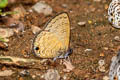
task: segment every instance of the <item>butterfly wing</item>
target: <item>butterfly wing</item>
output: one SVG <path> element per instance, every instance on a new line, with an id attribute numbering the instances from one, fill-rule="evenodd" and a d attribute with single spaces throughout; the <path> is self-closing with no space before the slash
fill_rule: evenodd
<path id="1" fill-rule="evenodd" d="M 53 58 L 65 53 L 68 49 L 69 44 L 70 30 L 70 22 L 67 14 L 65 13 L 61 13 L 50 20 L 43 31 L 38 34 L 34 41 L 34 52 L 38 57 L 45 58 Z"/>
<path id="2" fill-rule="evenodd" d="M 120 28 L 120 1 L 118 0 L 113 0 L 110 4 L 108 10 L 108 18 L 109 22 L 114 26 L 112 27 L 119 28 Z"/>
<path id="3" fill-rule="evenodd" d="M 109 78 L 110 80 L 114 80 L 115 77 L 119 78 L 117 79 L 120 80 L 120 50 L 117 55 L 118 56 L 113 56 L 112 59 L 111 65 L 110 65 Z"/>

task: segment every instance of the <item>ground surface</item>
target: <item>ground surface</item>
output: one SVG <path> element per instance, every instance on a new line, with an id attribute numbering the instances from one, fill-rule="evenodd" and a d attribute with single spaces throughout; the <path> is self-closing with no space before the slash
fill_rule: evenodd
<path id="1" fill-rule="evenodd" d="M 26 18 L 22 18 L 22 20 L 26 26 L 25 28 L 25 32 L 21 35 L 21 34 L 14 35 L 13 37 L 10 37 L 10 40 L 8 44 L 9 45 L 8 50 L 9 51 L 1 51 L 1 55 L 20 57 L 31 58 L 35 58 L 31 51 L 32 40 L 34 39 L 34 35 L 31 30 L 31 25 L 35 25 L 41 27 L 39 28 L 43 28 L 44 24 L 53 16 L 57 14 L 57 13 L 64 12 L 64 11 L 68 13 L 71 21 L 71 35 L 70 46 L 73 50 L 73 52 L 70 56 L 71 61 L 75 68 L 74 70 L 68 73 L 62 71 L 65 67 L 61 64 L 58 63 L 61 61 L 57 60 L 59 61 L 55 63 L 54 62 L 55 66 L 49 67 L 49 64 L 47 65 L 49 70 L 49 68 L 57 69 L 59 73 L 60 71 L 61 78 L 62 80 L 64 75 L 67 75 L 67 79 L 70 80 L 89 80 L 93 79 L 98 80 L 102 80 L 104 76 L 107 76 L 108 74 L 110 63 L 112 56 L 116 54 L 118 50 L 120 42 L 114 40 L 114 37 L 120 35 L 120 33 L 119 29 L 116 29 L 111 26 L 108 22 L 107 17 L 107 11 L 106 7 L 111 2 L 108 0 L 101 0 L 101 2 L 96 2 L 93 0 L 45 0 L 53 9 L 53 13 L 49 16 L 46 16 L 42 14 L 38 14 L 34 12 L 28 15 L 26 15 Z M 45 80 L 40 77 L 39 76 L 34 79 L 33 79 L 29 76 L 26 77 L 26 76 L 21 79 L 18 73 L 14 75 L 9 77 L 1 77 L 0 80 L 16 80 L 16 78 L 20 80 L 21 80 Z M 105 72 L 102 72 L 98 70 L 98 61 L 102 59 L 105 60 Z M 40 74 L 41 75 L 45 72 L 47 72 L 45 70 L 27 69 L 30 73 L 32 75 Z M 22 0 L 19 4 L 21 3 L 25 9 L 28 9 L 34 4 L 27 0 L 22 2 Z M 17 72 L 24 70 L 24 68 L 18 68 L 10 66 L 3 66 L 9 69 L 11 69 Z M 85 22 L 87 23 L 83 26 L 78 25 L 78 22 Z M 86 49 L 92 49 L 92 51 L 85 52 Z M 100 54 L 104 54 L 101 58 Z M 29 54 L 31 56 L 25 56 Z M 66 7 L 63 6 L 66 5 Z M 3 67 L 2 65 L 1 68 Z"/>

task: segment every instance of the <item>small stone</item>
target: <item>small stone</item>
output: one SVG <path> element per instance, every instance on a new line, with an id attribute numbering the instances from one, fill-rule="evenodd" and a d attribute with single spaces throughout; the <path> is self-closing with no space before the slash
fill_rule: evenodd
<path id="1" fill-rule="evenodd" d="M 5 28 L 0 28 L 0 37 L 5 38 L 6 38 L 10 37 L 14 35 L 14 33 L 13 29 Z"/>
<path id="2" fill-rule="evenodd" d="M 100 65 L 98 67 L 99 71 L 104 72 L 106 71 L 105 68 L 104 64 L 105 66 L 105 61 L 103 60 L 99 60 L 98 64 Z"/>
<path id="3" fill-rule="evenodd" d="M 98 66 L 103 66 L 105 64 L 104 60 L 99 60 L 98 64 L 100 65 Z"/>
<path id="4" fill-rule="evenodd" d="M 65 80 L 67 80 L 67 75 L 64 75 L 63 78 Z"/>
<path id="5" fill-rule="evenodd" d="M 32 77 L 34 80 L 36 76 L 34 75 L 32 75 Z"/>
<path id="6" fill-rule="evenodd" d="M 119 41 L 120 41 L 120 37 L 118 36 L 116 36 L 115 35 L 114 40 Z"/>
<path id="7" fill-rule="evenodd" d="M 39 76 L 42 78 L 44 78 L 44 75 Z"/>
<path id="8" fill-rule="evenodd" d="M 104 50 L 108 50 L 110 48 L 107 47 L 103 47 Z"/>
<path id="9" fill-rule="evenodd" d="M 34 11 L 31 9 L 27 10 L 31 13 Z"/>
<path id="10" fill-rule="evenodd" d="M 45 80 L 60 80 L 60 76 L 57 70 L 51 69 L 50 68 L 47 72 L 47 73 L 44 74 L 44 76 Z"/>
<path id="11" fill-rule="evenodd" d="M 38 27 L 34 25 L 31 26 L 31 27 L 33 34 L 34 34 L 38 33 L 41 29 Z"/>
<path id="12" fill-rule="evenodd" d="M 47 4 L 43 1 L 40 1 L 36 3 L 32 8 L 32 9 L 38 13 L 43 13 L 44 15 L 48 15 L 52 14 L 53 9 L 52 8 L 52 7 Z"/>
<path id="13" fill-rule="evenodd" d="M 69 6 L 66 4 L 62 4 L 62 7 L 67 8 Z"/>
<path id="14" fill-rule="evenodd" d="M 11 76 L 14 72 L 11 70 L 3 70 L 5 71 L 0 71 L 0 75 L 1 77 L 4 76 L 4 77 L 7 76 Z"/>
<path id="15" fill-rule="evenodd" d="M 78 22 L 78 25 L 83 26 L 87 23 L 84 21 L 82 22 Z"/>
<path id="16" fill-rule="evenodd" d="M 105 71 L 105 66 L 99 66 L 98 68 L 100 72 L 105 72 L 106 70 Z"/>
<path id="17" fill-rule="evenodd" d="M 88 52 L 92 51 L 92 49 L 86 49 L 83 51 Z"/>
<path id="18" fill-rule="evenodd" d="M 104 80 L 109 80 L 109 77 L 108 76 L 104 76 L 103 79 Z"/>

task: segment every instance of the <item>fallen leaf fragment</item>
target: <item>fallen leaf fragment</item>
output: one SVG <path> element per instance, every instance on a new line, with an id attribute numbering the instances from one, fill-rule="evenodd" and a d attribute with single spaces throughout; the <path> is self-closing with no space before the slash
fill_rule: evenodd
<path id="1" fill-rule="evenodd" d="M 62 70 L 65 72 L 69 72 L 73 70 L 75 68 L 70 61 L 66 60 L 65 59 L 63 63 L 66 67 L 67 68 Z"/>

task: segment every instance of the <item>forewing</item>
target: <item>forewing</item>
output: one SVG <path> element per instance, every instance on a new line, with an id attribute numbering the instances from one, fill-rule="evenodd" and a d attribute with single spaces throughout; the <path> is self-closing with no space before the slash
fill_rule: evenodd
<path id="1" fill-rule="evenodd" d="M 64 45 L 63 49 L 67 50 L 69 45 L 70 29 L 70 23 L 69 18 L 67 14 L 68 13 L 63 13 L 57 16 L 48 23 L 45 29 L 46 30 L 47 30 L 55 35 L 60 41 L 61 43 L 62 41 L 62 45 Z"/>

